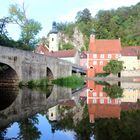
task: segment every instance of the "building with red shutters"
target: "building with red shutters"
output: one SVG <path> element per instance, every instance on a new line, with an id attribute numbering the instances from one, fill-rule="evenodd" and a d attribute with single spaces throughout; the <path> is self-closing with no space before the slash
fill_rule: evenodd
<path id="1" fill-rule="evenodd" d="M 93 80 L 88 80 L 87 83 L 87 98 L 88 110 L 90 123 L 94 123 L 95 121 L 95 119 L 100 118 L 118 118 L 119 120 L 120 116 L 121 108 L 120 106 L 121 102 L 121 99 L 117 98 L 112 99 L 108 96 L 107 95 L 103 90 L 103 87 L 105 86 L 96 84 L 95 83 Z"/>
<path id="2" fill-rule="evenodd" d="M 92 77 L 96 75 L 95 74 L 99 73 L 103 73 L 104 71 L 103 72 L 103 67 L 112 59 L 118 59 L 121 55 L 121 44 L 120 39 L 110 40 L 100 40 L 95 38 L 95 34 L 93 32 L 90 36 L 89 49 L 87 53 L 87 75 L 88 77 Z"/>

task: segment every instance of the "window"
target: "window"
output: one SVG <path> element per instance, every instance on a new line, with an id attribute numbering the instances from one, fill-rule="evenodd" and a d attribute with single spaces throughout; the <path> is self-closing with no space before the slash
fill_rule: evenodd
<path id="1" fill-rule="evenodd" d="M 101 93 L 100 91 L 100 97 L 104 96 L 103 95 L 102 91 Z"/>
<path id="2" fill-rule="evenodd" d="M 111 58 L 113 56 L 110 54 L 108 54 L 108 58 Z"/>
<path id="3" fill-rule="evenodd" d="M 97 65 L 97 61 L 93 61 L 93 65 Z"/>
<path id="4" fill-rule="evenodd" d="M 54 38 L 52 38 L 52 41 L 54 41 Z"/>
<path id="5" fill-rule="evenodd" d="M 93 103 L 97 103 L 97 100 L 95 99 L 93 99 Z"/>
<path id="6" fill-rule="evenodd" d="M 93 54 L 93 58 L 97 58 L 97 54 Z"/>
<path id="7" fill-rule="evenodd" d="M 100 99 L 100 103 L 103 104 L 104 104 L 104 99 Z"/>
<path id="8" fill-rule="evenodd" d="M 115 58 L 119 58 L 119 54 L 117 54 L 116 53 Z"/>
<path id="9" fill-rule="evenodd" d="M 93 92 L 93 96 L 95 97 L 97 95 L 96 92 Z"/>
<path id="10" fill-rule="evenodd" d="M 100 61 L 100 65 L 103 65 L 103 61 Z"/>
<path id="11" fill-rule="evenodd" d="M 111 104 L 111 99 L 109 97 L 108 102 L 108 104 Z"/>
<path id="12" fill-rule="evenodd" d="M 102 54 L 101 53 L 100 58 L 104 58 L 104 54 Z"/>

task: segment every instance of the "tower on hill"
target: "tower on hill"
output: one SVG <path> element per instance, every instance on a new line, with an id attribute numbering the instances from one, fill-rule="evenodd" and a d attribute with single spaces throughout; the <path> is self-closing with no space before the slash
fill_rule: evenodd
<path id="1" fill-rule="evenodd" d="M 52 29 L 49 33 L 49 51 L 58 51 L 58 47 L 59 49 L 58 44 L 59 44 L 58 41 L 58 32 L 56 24 L 56 22 L 53 22 L 52 25 Z"/>

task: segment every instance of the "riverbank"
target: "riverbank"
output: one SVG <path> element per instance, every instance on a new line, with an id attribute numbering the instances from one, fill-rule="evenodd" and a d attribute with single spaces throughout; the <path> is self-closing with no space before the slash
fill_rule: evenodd
<path id="1" fill-rule="evenodd" d="M 87 76 L 86 80 L 92 80 L 97 81 L 101 81 L 112 82 L 110 81 L 114 82 L 112 81 L 117 82 L 136 82 L 140 83 L 140 77 L 119 77 L 121 78 L 117 77 L 94 77 L 88 78 Z"/>

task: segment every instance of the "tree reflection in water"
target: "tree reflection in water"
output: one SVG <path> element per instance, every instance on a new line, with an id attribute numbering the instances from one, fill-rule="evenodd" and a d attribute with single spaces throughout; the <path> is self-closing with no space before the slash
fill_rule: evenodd
<path id="1" fill-rule="evenodd" d="M 28 118 L 21 120 L 23 121 L 18 122 L 20 130 L 19 134 L 19 138 L 25 140 L 36 140 L 40 138 L 41 134 L 42 133 L 38 130 L 37 126 L 34 125 L 38 124 L 38 119 L 36 114 L 35 116 Z"/>

